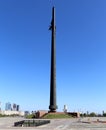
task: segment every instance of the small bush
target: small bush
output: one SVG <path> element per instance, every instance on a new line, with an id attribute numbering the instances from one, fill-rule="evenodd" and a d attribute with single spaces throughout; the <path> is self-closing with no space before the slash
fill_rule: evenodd
<path id="1" fill-rule="evenodd" d="M 0 114 L 0 117 L 6 117 L 6 115 Z"/>
<path id="2" fill-rule="evenodd" d="M 30 114 L 25 116 L 27 117 L 25 118 L 31 119 L 36 118 L 35 114 Z"/>

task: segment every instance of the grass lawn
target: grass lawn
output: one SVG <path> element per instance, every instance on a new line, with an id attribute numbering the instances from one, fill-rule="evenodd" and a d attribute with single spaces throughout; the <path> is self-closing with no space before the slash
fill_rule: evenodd
<path id="1" fill-rule="evenodd" d="M 55 113 L 57 114 L 53 113 L 55 114 L 53 114 L 49 113 L 42 118 L 44 119 L 58 119 L 67 118 L 71 118 L 73 117 L 69 115 L 64 113 L 62 114 Z"/>

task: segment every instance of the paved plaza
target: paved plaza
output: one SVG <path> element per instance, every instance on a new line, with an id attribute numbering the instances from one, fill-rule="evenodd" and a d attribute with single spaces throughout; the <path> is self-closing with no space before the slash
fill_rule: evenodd
<path id="1" fill-rule="evenodd" d="M 82 118 L 66 119 L 52 119 L 50 124 L 48 124 L 36 127 L 13 127 L 14 123 L 14 122 L 23 120 L 25 118 L 17 117 L 3 117 L 5 118 L 0 118 L 0 130 L 106 130 L 106 123 L 100 123 L 102 122 L 95 123 L 92 121 L 97 121 L 98 119 L 101 121 L 106 121 L 106 118 L 101 117 L 99 118 L 98 117 L 94 118 Z"/>

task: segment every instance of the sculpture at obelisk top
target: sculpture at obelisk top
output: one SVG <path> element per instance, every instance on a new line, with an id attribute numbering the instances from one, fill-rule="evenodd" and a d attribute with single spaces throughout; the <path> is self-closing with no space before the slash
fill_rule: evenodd
<path id="1" fill-rule="evenodd" d="M 50 29 L 52 33 L 51 34 L 51 70 L 50 85 L 50 103 L 49 107 L 50 111 L 48 112 L 56 112 L 57 107 L 56 102 L 56 51 L 55 47 L 56 33 L 55 17 L 55 9 L 53 6 L 52 11 L 52 19 L 51 24 L 49 28 L 49 31 Z"/>

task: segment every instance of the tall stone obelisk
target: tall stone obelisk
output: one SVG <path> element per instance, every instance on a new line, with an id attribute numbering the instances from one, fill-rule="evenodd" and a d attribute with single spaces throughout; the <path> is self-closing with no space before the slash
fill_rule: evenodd
<path id="1" fill-rule="evenodd" d="M 53 6 L 52 11 L 52 19 L 51 24 L 49 30 L 51 30 L 52 34 L 51 32 L 51 70 L 50 85 L 50 103 L 49 107 L 50 111 L 48 112 L 56 112 L 57 107 L 56 102 L 56 51 L 55 47 L 56 33 L 55 17 L 55 9 Z"/>

